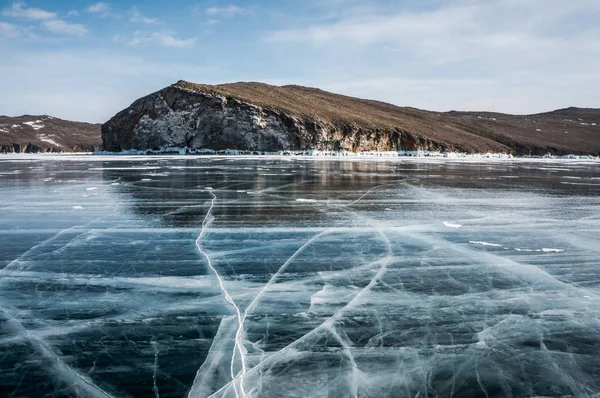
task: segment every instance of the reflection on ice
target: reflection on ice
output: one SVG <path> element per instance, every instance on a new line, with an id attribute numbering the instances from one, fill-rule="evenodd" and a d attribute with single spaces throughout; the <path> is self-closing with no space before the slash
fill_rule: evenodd
<path id="1" fill-rule="evenodd" d="M 269 158 L 174 158 L 156 156 L 128 158 L 35 158 L 33 168 L 24 168 L 24 162 L 1 159 L 2 189 L 0 272 L 0 341 L 3 390 L 14 396 L 294 397 L 525 396 L 594 396 L 600 393 L 600 344 L 598 251 L 600 192 L 595 186 L 561 184 L 567 176 L 583 181 L 597 177 L 598 164 L 587 162 L 494 162 L 410 160 L 352 160 Z"/>

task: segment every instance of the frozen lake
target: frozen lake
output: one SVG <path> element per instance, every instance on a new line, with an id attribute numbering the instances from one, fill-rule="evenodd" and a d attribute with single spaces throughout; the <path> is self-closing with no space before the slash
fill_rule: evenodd
<path id="1" fill-rule="evenodd" d="M 0 165 L 0 397 L 453 397 L 598 396 L 600 389 L 600 163 L 580 161 L 473 161 L 390 159 L 374 160 L 218 157 L 3 156 Z"/>

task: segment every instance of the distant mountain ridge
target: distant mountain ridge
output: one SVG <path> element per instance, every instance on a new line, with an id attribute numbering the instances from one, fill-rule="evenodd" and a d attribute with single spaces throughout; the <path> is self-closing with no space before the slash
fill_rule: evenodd
<path id="1" fill-rule="evenodd" d="M 181 81 L 138 100 L 103 125 L 95 124 L 69 121 L 45 115 L 39 116 L 26 115 L 17 117 L 0 116 L 0 153 L 75 152 L 89 152 L 101 149 L 116 152 L 129 149 L 152 150 L 168 147 L 196 149 L 234 149 L 264 152 L 318 150 L 348 152 L 414 150 L 478 153 L 509 153 L 517 155 L 572 154 L 600 155 L 600 109 L 572 107 L 533 115 L 513 115 L 491 112 L 434 112 L 334 94 L 319 89 L 293 85 L 279 87 L 258 83 L 247 82 L 217 85 L 206 85 Z"/>
<path id="2" fill-rule="evenodd" d="M 41 116 L 25 115 L 17 117 L 0 116 L 0 153 L 29 153 L 50 152 L 54 153 L 61 152 L 91 152 L 99 149 L 101 144 L 100 129 L 100 124 L 94 124 L 69 121 L 45 115 Z"/>
<path id="3" fill-rule="evenodd" d="M 347 152 L 416 150 L 476 153 L 509 153 L 517 155 L 570 154 L 600 154 L 600 109 L 569 108 L 533 115 L 511 115 L 487 112 L 436 112 L 397 106 L 377 101 L 360 99 L 327 92 L 319 89 L 292 85 L 279 87 L 256 82 L 245 82 L 217 85 L 207 85 L 180 81 L 172 85 L 135 101 L 131 106 L 120 112 L 102 126 L 103 149 L 107 151 L 138 150 L 156 150 L 167 147 L 177 147 L 194 149 L 233 149 L 262 152 L 315 150 Z"/>

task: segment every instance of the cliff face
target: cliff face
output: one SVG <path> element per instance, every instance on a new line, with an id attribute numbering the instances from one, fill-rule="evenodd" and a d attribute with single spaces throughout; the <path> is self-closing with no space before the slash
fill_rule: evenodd
<path id="1" fill-rule="evenodd" d="M 193 92 L 174 85 L 135 101 L 128 109 L 119 113 L 102 127 L 103 147 L 109 151 L 119 151 L 125 149 L 158 149 L 162 147 L 187 147 L 191 149 L 232 149 L 262 151 L 301 150 L 316 149 L 321 150 L 374 151 L 393 151 L 403 147 L 416 148 L 417 142 L 407 134 L 403 136 L 401 131 L 391 131 L 386 134 L 380 131 L 366 131 L 357 126 L 329 124 L 315 118 L 299 116 L 284 110 L 272 109 L 215 93 Z"/>
<path id="2" fill-rule="evenodd" d="M 525 116 L 459 112 L 440 113 L 399 107 L 388 104 L 338 95 L 315 89 L 297 86 L 277 87 L 259 83 L 238 83 L 214 86 L 180 82 L 135 101 L 130 107 L 122 111 L 102 126 L 103 150 L 116 152 L 129 149 L 156 150 L 166 147 L 177 147 L 195 149 L 232 149 L 269 152 L 285 150 L 342 150 L 351 152 L 413 150 L 440 151 L 455 151 L 471 153 L 497 152 L 523 154 L 568 153 L 600 153 L 600 136 L 592 123 L 586 123 L 589 129 L 575 129 L 588 141 L 585 146 L 570 145 L 564 138 L 562 115 L 554 114 L 537 115 L 532 122 Z M 551 130 L 544 132 L 540 127 L 548 120 L 552 120 Z M 600 116 L 598 110 L 590 110 L 590 117 Z M 555 130 L 561 130 L 557 142 Z"/>
<path id="3" fill-rule="evenodd" d="M 50 152 L 54 153 L 67 152 L 91 152 L 99 149 L 101 144 L 100 125 L 69 121 L 49 116 L 34 116 L 27 115 L 16 117 L 0 116 L 0 153 L 29 153 Z"/>

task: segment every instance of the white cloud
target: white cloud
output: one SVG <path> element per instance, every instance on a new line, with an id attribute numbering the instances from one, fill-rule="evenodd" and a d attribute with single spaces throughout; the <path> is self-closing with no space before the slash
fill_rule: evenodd
<path id="1" fill-rule="evenodd" d="M 75 10 L 70 10 L 69 12 L 68 10 L 67 16 L 69 17 L 78 16 L 79 14 L 79 12 Z"/>
<path id="2" fill-rule="evenodd" d="M 205 10 L 207 15 L 222 15 L 229 16 L 242 15 L 247 13 L 248 11 L 247 9 L 234 5 L 229 5 L 225 7 L 210 7 Z"/>
<path id="3" fill-rule="evenodd" d="M 3 15 L 9 16 L 15 18 L 39 21 L 39 27 L 52 33 L 64 35 L 74 35 L 81 36 L 88 32 L 84 25 L 75 23 L 70 23 L 58 18 L 56 13 L 37 8 L 29 8 L 22 2 L 14 2 L 12 7 L 3 11 Z M 2 22 L 3 26 L 1 30 L 4 36 L 15 37 L 26 31 L 30 31 L 33 27 L 26 28 Z M 71 16 L 75 15 L 76 11 L 71 11 L 66 15 Z M 30 38 L 33 37 L 30 33 Z"/>
<path id="4" fill-rule="evenodd" d="M 266 37 L 266 41 L 285 43 L 303 43 L 318 48 L 333 46 L 353 49 L 380 46 L 384 49 L 413 52 L 435 62 L 442 62 L 491 56 L 496 51 L 516 53 L 527 52 L 534 54 L 549 50 L 555 45 L 580 45 L 580 37 L 573 37 L 568 41 L 560 37 L 562 19 L 577 13 L 584 15 L 593 11 L 600 12 L 600 3 L 594 0 L 582 0 L 568 4 L 557 0 L 491 0 L 484 3 L 461 0 L 437 9 L 424 11 L 369 12 L 359 16 L 347 10 L 351 17 L 338 19 L 334 22 L 270 32 Z M 597 30 L 593 36 L 594 41 L 600 36 Z M 593 40 L 586 40 L 587 45 Z"/>
<path id="5" fill-rule="evenodd" d="M 131 12 L 131 16 L 130 21 L 133 22 L 137 22 L 147 24 L 155 24 L 159 22 L 157 18 L 150 18 L 143 15 L 142 15 L 138 9 L 134 7 Z"/>
<path id="6" fill-rule="evenodd" d="M 69 23 L 63 20 L 57 19 L 50 20 L 42 21 L 41 27 L 48 31 L 56 34 L 81 36 L 87 33 L 87 29 L 84 25 L 75 23 Z"/>
<path id="7" fill-rule="evenodd" d="M 136 31 L 134 34 L 132 39 L 128 41 L 128 44 L 132 46 L 157 45 L 164 47 L 179 48 L 185 48 L 192 47 L 198 38 L 190 38 L 182 39 L 174 36 L 173 32 L 163 30 L 163 31 L 148 32 Z M 117 41 L 123 41 L 118 36 Z"/>
<path id="8" fill-rule="evenodd" d="M 451 2 L 440 2 L 440 8 L 412 9 L 401 6 L 380 5 L 354 13 L 350 4 L 341 16 L 320 23 L 304 24 L 292 18 L 287 28 L 270 32 L 264 37 L 270 44 L 281 44 L 281 52 L 293 46 L 299 60 L 298 68 L 308 69 L 320 86 L 348 94 L 384 100 L 397 104 L 444 110 L 457 109 L 486 109 L 518 113 L 539 111 L 571 105 L 590 106 L 598 103 L 598 96 L 589 86 L 598 80 L 590 72 L 600 69 L 600 26 L 593 22 L 600 13 L 600 2 L 593 0 L 566 2 L 558 0 L 490 0 L 485 2 L 455 0 Z M 317 65 L 302 64 L 302 59 L 316 60 Z"/>
<path id="9" fill-rule="evenodd" d="M 18 36 L 20 32 L 20 28 L 17 26 L 13 24 L 5 22 L 0 22 L 0 37 L 9 37 L 13 38 Z"/>
<path id="10" fill-rule="evenodd" d="M 104 17 L 108 16 L 111 10 L 111 6 L 104 2 L 98 2 L 91 5 L 86 10 L 90 13 L 96 14 L 102 17 Z"/>
<path id="11" fill-rule="evenodd" d="M 210 19 L 205 22 L 205 25 L 210 26 L 214 26 L 220 23 L 220 20 L 214 19 Z"/>
<path id="12" fill-rule="evenodd" d="M 34 20 L 44 20 L 53 19 L 57 17 L 56 13 L 47 11 L 37 8 L 27 8 L 23 2 L 16 2 L 12 4 L 12 7 L 3 11 L 3 15 L 15 18 L 20 18 Z"/>

